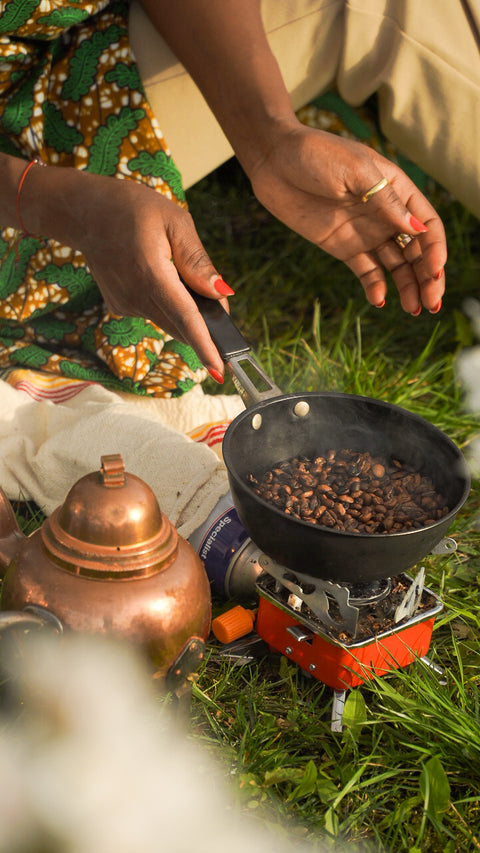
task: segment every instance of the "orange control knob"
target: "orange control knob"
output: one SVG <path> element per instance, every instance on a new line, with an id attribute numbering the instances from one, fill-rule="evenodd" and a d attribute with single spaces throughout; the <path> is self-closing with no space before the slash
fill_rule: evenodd
<path id="1" fill-rule="evenodd" d="M 255 621 L 255 611 L 245 609 L 242 605 L 238 605 L 220 615 L 213 620 L 212 625 L 212 631 L 219 642 L 226 644 L 231 642 L 251 632 Z"/>

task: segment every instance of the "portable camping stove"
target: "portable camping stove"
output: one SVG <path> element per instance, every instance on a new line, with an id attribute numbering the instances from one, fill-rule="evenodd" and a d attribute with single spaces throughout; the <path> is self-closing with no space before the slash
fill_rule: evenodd
<path id="1" fill-rule="evenodd" d="M 257 558 L 261 571 L 255 584 L 260 598 L 255 632 L 273 650 L 279 652 L 298 664 L 301 669 L 333 689 L 332 731 L 341 731 L 343 708 L 348 689 L 395 669 L 406 667 L 419 657 L 441 676 L 442 670 L 427 659 L 435 617 L 444 608 L 441 599 L 424 585 L 425 569 L 421 567 L 414 578 L 405 573 L 393 578 L 385 578 L 368 584 L 342 585 L 295 573 L 263 554 Z M 446 538 L 439 543 L 432 553 L 447 554 L 457 549 L 454 539 Z"/>

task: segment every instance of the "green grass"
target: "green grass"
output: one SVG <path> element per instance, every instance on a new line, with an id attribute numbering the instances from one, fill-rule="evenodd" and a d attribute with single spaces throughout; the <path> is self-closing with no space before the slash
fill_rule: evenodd
<path id="1" fill-rule="evenodd" d="M 381 851 L 464 851 L 480 849 L 480 606 L 479 483 L 473 481 L 471 495 L 449 531 L 459 546 L 449 557 L 430 556 L 425 559 L 428 585 L 443 598 L 444 610 L 436 620 L 429 656 L 446 671 L 446 685 L 441 686 L 436 675 L 420 662 L 349 692 L 342 734 L 330 731 L 331 691 L 276 653 L 244 667 L 235 667 L 211 652 L 194 690 L 192 735 L 208 743 L 224 763 L 227 775 L 233 779 L 241 807 L 265 820 L 280 820 L 295 838 L 349 845 Z M 478 414 L 466 412 L 455 369 L 456 353 L 476 342 L 463 306 L 465 298 L 477 295 L 480 264 L 480 223 L 438 188 L 433 200 L 445 223 L 448 239 L 447 292 L 441 314 L 411 318 L 401 311 L 393 285 L 381 312 L 367 305 L 361 287 L 345 267 L 287 230 L 259 207 L 234 161 L 189 191 L 189 202 L 201 237 L 219 271 L 237 293 L 230 301 L 232 316 L 250 342 L 259 361 L 284 391 L 337 390 L 362 394 L 395 403 L 430 420 L 468 452 L 469 443 L 478 433 Z"/>

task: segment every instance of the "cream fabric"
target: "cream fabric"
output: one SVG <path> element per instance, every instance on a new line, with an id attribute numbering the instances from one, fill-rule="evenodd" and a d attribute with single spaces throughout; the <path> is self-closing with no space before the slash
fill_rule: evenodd
<path id="1" fill-rule="evenodd" d="M 378 91 L 380 119 L 383 132 L 403 153 L 443 185 L 476 215 L 480 217 L 480 162 L 477 154 L 480 137 L 480 58 L 478 21 L 480 17 L 480 5 L 477 1 L 444 0 L 350 0 L 346 3 L 344 48 L 337 78 L 340 93 L 349 104 L 358 105 L 373 93 Z"/>
<path id="2" fill-rule="evenodd" d="M 261 0 L 265 27 L 296 109 L 335 83 L 343 98 L 354 107 L 378 91 L 381 123 L 385 135 L 404 153 L 449 190 L 480 218 L 480 160 L 477 155 L 479 138 L 480 54 L 479 46 L 480 0 L 322 0 Z M 187 188 L 227 159 L 233 152 L 194 83 L 154 29 L 139 5 L 139 0 L 134 0 L 131 8 L 130 29 L 131 40 L 148 96 L 175 159 L 182 171 Z"/>
<path id="3" fill-rule="evenodd" d="M 169 399 L 148 399 L 116 394 L 96 384 L 90 384 L 73 397 L 62 402 L 40 401 L 0 380 L 0 482 L 7 498 L 34 500 L 47 515 L 63 502 L 69 490 L 80 477 L 100 469 L 101 455 L 121 453 L 127 471 L 140 477 L 152 488 L 163 511 L 185 539 L 201 524 L 228 490 L 227 471 L 218 453 L 204 444 L 197 443 L 181 432 L 191 430 L 206 422 L 230 420 L 246 408 L 238 395 L 205 395 L 199 385 L 181 397 Z"/>

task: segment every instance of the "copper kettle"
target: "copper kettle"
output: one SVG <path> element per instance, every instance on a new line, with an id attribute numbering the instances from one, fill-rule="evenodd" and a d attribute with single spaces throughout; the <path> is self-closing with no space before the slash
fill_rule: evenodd
<path id="1" fill-rule="evenodd" d="M 102 457 L 100 470 L 82 477 L 70 490 L 65 500 L 35 532 L 27 537 L 20 531 L 9 501 L 0 488 L 0 566 L 3 572 L 0 606 L 1 611 L 17 611 L 19 620 L 32 618 L 56 621 L 64 629 L 125 637 L 144 648 L 153 662 L 159 676 L 167 678 L 173 688 L 187 673 L 195 671 L 202 657 L 211 622 L 211 599 L 209 582 L 202 563 L 195 550 L 180 536 L 160 508 L 153 492 L 147 484 L 135 475 L 125 472 L 122 456 L 116 454 Z M 9 622 L 9 614 L 1 614 Z"/>

